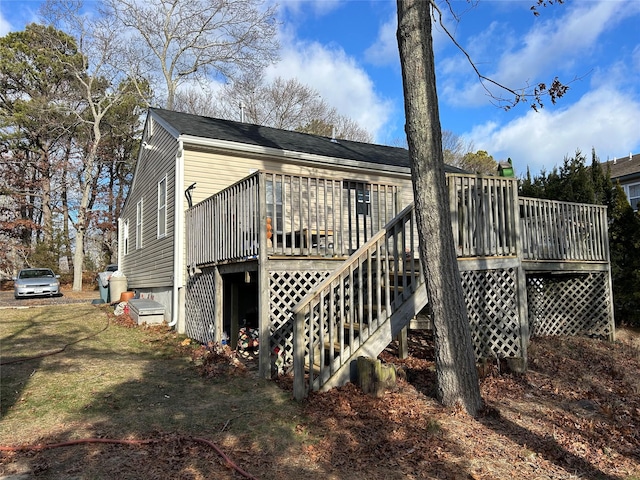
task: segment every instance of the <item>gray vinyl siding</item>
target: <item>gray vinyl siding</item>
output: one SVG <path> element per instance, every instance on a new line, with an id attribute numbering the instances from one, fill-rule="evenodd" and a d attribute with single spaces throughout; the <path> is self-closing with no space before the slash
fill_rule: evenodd
<path id="1" fill-rule="evenodd" d="M 123 264 L 121 268 L 127 277 L 129 289 L 168 287 L 173 285 L 173 266 L 175 202 L 175 168 L 178 143 L 175 138 L 156 123 L 152 135 L 145 140 L 149 148 L 143 149 L 135 174 L 134 181 L 121 219 L 129 221 L 129 252 L 123 256 Z M 158 239 L 158 183 L 166 176 L 167 182 L 167 212 L 166 235 Z M 142 248 L 136 250 L 136 207 L 141 198 L 143 201 Z"/>

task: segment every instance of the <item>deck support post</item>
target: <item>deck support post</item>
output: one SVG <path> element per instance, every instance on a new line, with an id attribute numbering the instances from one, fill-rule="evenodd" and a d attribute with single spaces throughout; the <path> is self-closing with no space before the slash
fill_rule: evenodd
<path id="1" fill-rule="evenodd" d="M 220 345 L 222 339 L 223 325 L 223 281 L 218 267 L 216 265 L 213 269 L 214 281 L 214 341 Z"/>
<path id="2" fill-rule="evenodd" d="M 307 392 L 305 386 L 305 376 L 304 374 L 305 352 L 304 318 L 305 314 L 304 310 L 294 316 L 293 334 L 294 352 L 294 369 L 293 392 L 294 398 L 299 401 L 305 398 Z M 310 365 L 310 372 L 313 372 L 313 365 Z"/>
<path id="3" fill-rule="evenodd" d="M 397 336 L 398 344 L 398 357 L 401 359 L 405 359 L 409 356 L 408 347 L 408 326 L 403 327 Z"/>
<path id="4" fill-rule="evenodd" d="M 259 345 L 259 376 L 266 379 L 271 378 L 271 331 L 270 290 L 268 266 L 267 246 L 266 223 L 267 214 L 266 209 L 266 183 L 264 175 L 259 175 L 258 188 L 258 241 L 259 245 L 257 262 L 258 276 L 258 311 Z"/>
<path id="5" fill-rule="evenodd" d="M 524 369 L 526 372 L 528 361 L 528 354 L 527 352 L 530 339 L 530 333 L 528 313 L 527 287 L 526 276 L 524 268 L 520 260 L 520 265 L 516 269 L 516 291 L 518 310 L 518 314 L 520 321 L 521 356 L 524 361 Z"/>

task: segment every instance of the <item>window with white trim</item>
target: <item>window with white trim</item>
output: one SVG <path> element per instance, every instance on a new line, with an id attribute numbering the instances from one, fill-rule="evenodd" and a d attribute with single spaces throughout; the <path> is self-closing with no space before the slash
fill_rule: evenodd
<path id="1" fill-rule="evenodd" d="M 129 222 L 127 218 L 123 224 L 123 255 L 127 255 L 128 253 L 129 241 Z"/>
<path id="2" fill-rule="evenodd" d="M 167 180 L 166 175 L 158 184 L 158 209 L 157 234 L 158 238 L 166 236 L 167 230 Z"/>
<path id="3" fill-rule="evenodd" d="M 283 207 L 282 184 L 280 181 L 268 180 L 266 182 L 266 209 L 267 218 L 271 218 L 271 225 L 274 233 L 278 234 L 282 234 L 283 230 Z"/>
<path id="4" fill-rule="evenodd" d="M 143 222 L 143 201 L 142 199 L 137 203 L 136 216 L 136 249 L 141 249 L 143 245 L 143 226 L 142 228 Z"/>
<path id="5" fill-rule="evenodd" d="M 640 183 L 635 183 L 637 184 L 632 184 L 628 185 L 626 191 L 629 202 L 631 206 L 634 210 L 638 210 L 640 202 Z"/>

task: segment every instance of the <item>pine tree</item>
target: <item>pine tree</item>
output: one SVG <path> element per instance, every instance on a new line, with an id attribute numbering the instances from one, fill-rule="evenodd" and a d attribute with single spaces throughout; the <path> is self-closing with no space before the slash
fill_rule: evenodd
<path id="1" fill-rule="evenodd" d="M 621 186 L 617 184 L 613 190 L 612 201 L 609 209 L 610 213 L 609 241 L 616 322 L 620 324 L 625 324 L 640 327 L 640 214 L 633 211 Z"/>

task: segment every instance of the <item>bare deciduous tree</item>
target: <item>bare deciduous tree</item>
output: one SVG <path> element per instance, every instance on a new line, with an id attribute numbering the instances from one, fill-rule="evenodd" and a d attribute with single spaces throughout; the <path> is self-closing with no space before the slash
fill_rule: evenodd
<path id="1" fill-rule="evenodd" d="M 81 158 L 76 165 L 75 177 L 78 182 L 75 201 L 75 246 L 73 260 L 74 274 L 73 291 L 82 291 L 82 274 L 84 262 L 84 243 L 97 190 L 97 181 L 102 167 L 99 154 L 106 137 L 105 132 L 109 127 L 104 120 L 110 111 L 132 96 L 136 96 L 138 92 L 133 88 L 134 82 L 125 76 L 121 68 L 124 37 L 120 36 L 120 31 L 113 18 L 103 17 L 90 21 L 82 12 L 82 3 L 78 1 L 50 0 L 43 5 L 41 12 L 44 18 L 57 27 L 62 28 L 75 38 L 82 60 L 80 64 L 72 64 L 64 57 L 56 58 L 74 75 L 78 91 L 78 106 L 68 113 L 76 116 L 83 132 L 76 136 L 77 148 Z M 50 40 L 57 43 L 57 38 L 53 35 Z"/>
<path id="2" fill-rule="evenodd" d="M 216 95 L 214 101 L 209 100 L 209 95 L 190 89 L 178 93 L 176 109 L 190 113 L 215 116 L 288 130 L 293 130 L 313 134 L 366 142 L 372 142 L 372 135 L 351 119 L 338 113 L 336 108 L 329 106 L 316 90 L 294 79 L 277 78 L 269 84 L 260 75 L 245 76 L 226 86 Z"/>
<path id="3" fill-rule="evenodd" d="M 442 130 L 442 141 L 444 160 L 446 164 L 461 167 L 461 162 L 464 155 L 474 150 L 474 146 L 472 141 L 466 141 L 459 135 L 449 130 Z"/>
<path id="4" fill-rule="evenodd" d="M 205 82 L 213 77 L 224 80 L 238 76 L 239 72 L 257 71 L 277 58 L 275 6 L 265 7 L 262 0 L 150 0 L 143 2 L 135 0 L 104 0 L 104 12 L 126 27 L 117 31 L 128 38 L 130 47 L 128 64 L 137 69 L 135 77 L 154 78 L 160 76 L 166 90 L 165 108 L 173 109 L 177 88 L 188 81 Z"/>

